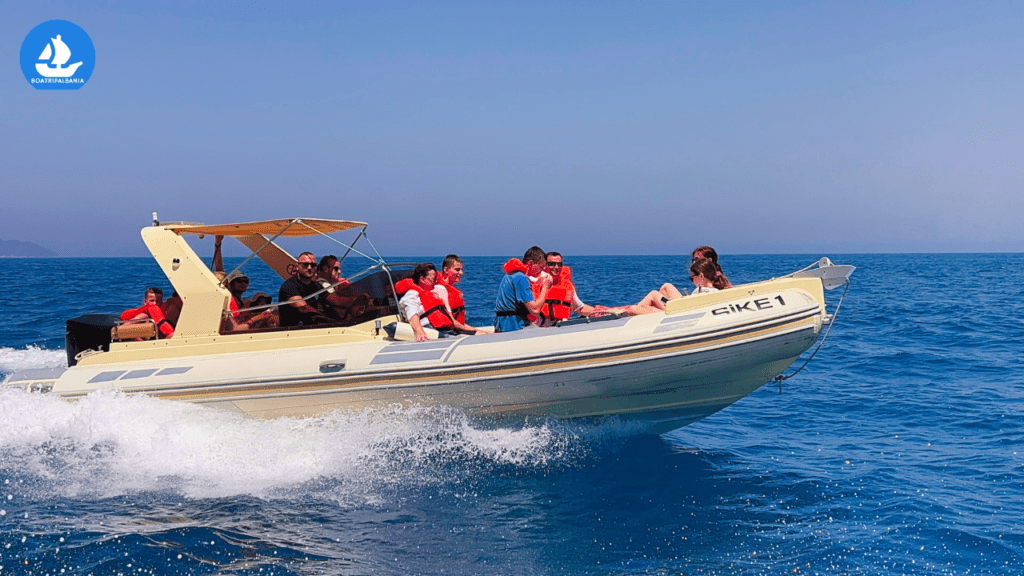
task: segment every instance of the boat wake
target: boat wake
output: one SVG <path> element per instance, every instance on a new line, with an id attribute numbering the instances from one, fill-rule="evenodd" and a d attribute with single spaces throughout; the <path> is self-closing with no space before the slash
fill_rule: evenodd
<path id="1" fill-rule="evenodd" d="M 21 349 L 6 347 L 0 347 L 0 377 L 19 370 L 29 369 L 62 367 L 67 365 L 67 358 L 65 350 L 53 350 L 41 348 L 30 344 L 25 348 Z"/>
<path id="2" fill-rule="evenodd" d="M 53 498 L 102 499 L 140 492 L 164 492 L 196 499 L 248 495 L 264 498 L 323 498 L 358 506 L 392 499 L 391 492 L 424 486 L 463 486 L 476 478 L 503 474 L 542 473 L 580 466 L 601 452 L 597 446 L 639 433 L 634 424 L 614 420 L 584 424 L 553 421 L 499 424 L 475 418 L 458 409 L 391 406 L 356 412 L 336 412 L 321 417 L 262 420 L 207 407 L 100 389 L 74 403 L 13 388 L 1 388 L 0 393 L 0 474 L 24 500 L 47 500 Z M 31 348 L 24 350 L 2 349 L 3 370 L 53 366 L 61 352 Z"/>

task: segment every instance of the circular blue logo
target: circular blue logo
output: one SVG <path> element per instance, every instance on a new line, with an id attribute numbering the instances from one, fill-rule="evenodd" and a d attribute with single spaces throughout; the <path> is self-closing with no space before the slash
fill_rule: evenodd
<path id="1" fill-rule="evenodd" d="M 75 24 L 64 20 L 50 20 L 35 27 L 26 37 L 21 47 L 20 60 L 22 70 L 26 78 L 33 87 L 42 90 L 68 90 L 79 89 L 88 81 L 95 67 L 95 49 L 89 36 L 84 30 Z"/>

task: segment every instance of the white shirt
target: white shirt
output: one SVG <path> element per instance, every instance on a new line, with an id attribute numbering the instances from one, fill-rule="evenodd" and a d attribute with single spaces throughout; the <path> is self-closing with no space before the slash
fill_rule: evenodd
<path id="1" fill-rule="evenodd" d="M 432 327 L 427 317 L 423 316 L 425 311 L 417 290 L 410 290 L 400 299 L 399 304 L 406 319 L 409 320 L 414 316 L 420 316 L 420 321 L 422 327 Z M 447 301 L 447 290 L 442 286 L 436 284 L 432 292 L 448 306 Z"/>
<path id="2" fill-rule="evenodd" d="M 715 292 L 720 291 L 716 288 L 712 287 L 697 286 L 691 294 L 692 295 L 707 293 Z"/>

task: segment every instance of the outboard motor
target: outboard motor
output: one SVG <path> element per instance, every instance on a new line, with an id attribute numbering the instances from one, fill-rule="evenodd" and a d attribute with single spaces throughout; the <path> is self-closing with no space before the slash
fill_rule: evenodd
<path id="1" fill-rule="evenodd" d="M 84 350 L 109 351 L 112 340 L 112 328 L 121 323 L 118 317 L 106 314 L 88 314 L 66 321 L 66 349 L 69 368 L 77 364 L 76 356 Z"/>

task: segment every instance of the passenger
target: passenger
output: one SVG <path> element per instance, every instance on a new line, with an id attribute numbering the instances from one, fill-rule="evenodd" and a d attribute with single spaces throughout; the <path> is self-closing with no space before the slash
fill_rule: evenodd
<path id="1" fill-rule="evenodd" d="M 445 292 L 453 318 L 461 322 L 465 322 L 466 315 L 465 310 L 465 303 L 462 291 L 456 288 L 454 285 L 460 282 L 464 274 L 464 264 L 461 258 L 454 254 L 448 254 L 442 262 L 442 270 L 437 279 L 437 283 Z"/>
<path id="2" fill-rule="evenodd" d="M 692 262 L 690 269 L 690 277 L 696 288 L 693 294 L 700 294 L 712 292 L 724 289 L 730 286 L 728 280 L 721 272 L 718 266 L 709 258 L 703 258 Z"/>
<path id="3" fill-rule="evenodd" d="M 173 291 L 172 296 L 163 302 L 161 309 L 166 319 L 171 325 L 175 329 L 181 313 L 183 302 L 179 294 L 175 291 Z"/>
<path id="4" fill-rule="evenodd" d="M 442 272 L 436 277 L 435 291 L 448 303 L 448 310 L 455 321 L 462 324 L 466 324 L 466 310 L 463 292 L 454 286 L 461 281 L 464 274 L 464 263 L 456 254 L 450 254 L 442 261 Z M 484 333 L 493 333 L 493 328 L 489 327 L 472 328 L 477 334 Z"/>
<path id="5" fill-rule="evenodd" d="M 280 322 L 280 327 L 312 326 L 327 319 L 307 299 L 320 289 L 320 285 L 315 281 L 317 262 L 314 254 L 304 251 L 298 258 L 295 274 L 280 286 L 278 301 L 282 304 L 279 308 Z"/>
<path id="6" fill-rule="evenodd" d="M 532 246 L 524 255 L 523 260 L 515 259 L 509 260 L 503 267 L 506 274 L 499 284 L 495 307 L 495 332 L 508 332 L 522 329 L 532 324 L 533 320 L 531 316 L 536 317 L 542 312 L 546 298 L 552 284 L 551 275 L 542 275 L 543 267 L 546 263 L 545 252 L 537 246 Z M 538 278 L 538 291 L 534 294 L 528 275 Z"/>
<path id="7" fill-rule="evenodd" d="M 165 338 L 173 337 L 174 329 L 166 319 L 161 308 L 163 301 L 163 291 L 159 288 L 155 287 L 151 287 L 145 293 L 143 305 L 139 308 L 126 310 L 120 315 L 120 319 L 125 321 L 142 320 L 150 319 L 155 323 L 159 332 Z"/>
<path id="8" fill-rule="evenodd" d="M 436 267 L 431 263 L 424 263 L 416 266 L 411 277 L 398 282 L 395 287 L 397 293 L 404 294 L 399 301 L 399 305 L 404 315 L 408 320 L 419 342 L 429 339 L 423 328 L 430 327 L 444 333 L 476 333 L 477 329 L 456 320 L 452 316 L 445 298 L 445 294 L 436 283 L 437 274 Z"/>
<path id="9" fill-rule="evenodd" d="M 546 296 L 544 307 L 537 321 L 537 326 L 551 326 L 559 321 L 568 319 L 574 311 L 582 316 L 589 316 L 595 312 L 595 308 L 582 302 L 578 296 L 572 280 L 572 270 L 564 264 L 562 255 L 557 252 L 548 252 L 546 256 L 546 270 L 552 278 L 552 285 Z"/>
<path id="10" fill-rule="evenodd" d="M 656 296 L 654 292 L 650 293 L 638 305 L 642 305 L 654 308 L 660 310 L 664 310 L 665 305 L 670 300 L 680 298 L 685 295 L 671 283 L 664 283 L 657 293 L 661 296 Z M 718 276 L 725 278 L 726 287 L 733 287 L 726 277 L 722 274 L 722 270 L 718 263 L 718 255 L 716 251 L 709 246 L 702 246 L 695 249 L 691 254 L 691 264 L 696 261 L 705 258 L 711 259 L 717 271 Z"/>
<path id="11" fill-rule="evenodd" d="M 319 261 L 317 282 L 321 289 L 327 290 L 318 297 L 318 305 L 324 314 L 338 321 L 351 323 L 363 315 L 370 303 L 369 295 L 364 293 L 356 293 L 348 280 L 341 275 L 341 266 L 336 256 L 332 255 L 326 255 Z"/>
<path id="12" fill-rule="evenodd" d="M 239 274 L 230 278 L 226 283 L 231 296 L 229 303 L 229 312 L 222 327 L 225 332 L 231 332 L 244 331 L 265 326 L 273 315 L 273 310 L 269 308 L 250 312 L 246 310 L 252 305 L 243 298 L 244 294 L 250 283 L 249 278 L 243 274 Z M 267 303 L 270 303 L 267 295 Z"/>
<path id="13" fill-rule="evenodd" d="M 222 242 L 225 235 L 215 235 L 215 241 L 214 252 L 211 266 L 214 271 L 224 273 L 223 259 L 222 254 Z"/>
<path id="14" fill-rule="evenodd" d="M 244 294 L 250 283 L 250 279 L 244 274 L 238 274 L 227 280 L 227 289 L 231 295 L 231 299 L 229 303 L 229 309 L 235 313 L 234 316 L 238 316 L 237 312 L 245 308 Z"/>
<path id="15" fill-rule="evenodd" d="M 261 308 L 272 304 L 272 298 L 268 295 L 262 292 L 257 292 L 252 299 L 246 302 L 246 306 L 241 312 L 240 317 L 241 321 L 247 324 L 250 329 L 278 328 L 278 318 L 276 309 L 271 307 Z"/>
<path id="16" fill-rule="evenodd" d="M 711 246 L 700 246 L 691 253 L 692 262 L 696 261 L 702 258 L 707 258 L 712 260 L 717 271 L 718 275 L 723 275 L 721 267 L 718 262 L 718 254 Z M 726 287 L 732 287 L 731 283 L 726 278 Z"/>

